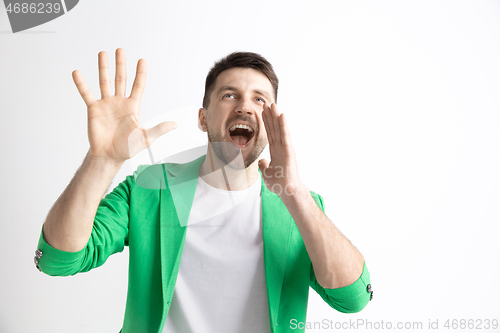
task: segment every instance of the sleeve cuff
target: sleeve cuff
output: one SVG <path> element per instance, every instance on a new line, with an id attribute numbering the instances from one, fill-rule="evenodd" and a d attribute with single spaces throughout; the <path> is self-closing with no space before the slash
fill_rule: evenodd
<path id="1" fill-rule="evenodd" d="M 369 291 L 367 289 L 370 284 L 370 275 L 366 266 L 366 263 L 364 263 L 363 271 L 360 277 L 353 283 L 347 286 L 333 289 L 329 289 L 325 288 L 325 290 L 329 296 L 333 297 L 336 299 L 350 299 L 355 298 Z"/>
<path id="2" fill-rule="evenodd" d="M 43 233 L 43 226 L 42 229 L 37 247 L 38 257 L 36 262 L 40 271 L 53 276 L 62 276 L 73 275 L 78 272 L 70 268 L 75 267 L 75 263 L 81 262 L 82 259 L 85 255 L 85 246 L 81 251 L 73 252 L 63 251 L 55 248 L 48 244 L 45 239 Z"/>
<path id="3" fill-rule="evenodd" d="M 353 313 L 361 311 L 373 297 L 373 292 L 371 288 L 369 273 L 365 262 L 361 276 L 353 283 L 347 286 L 339 288 L 331 289 L 324 288 L 325 292 L 334 303 L 337 310 L 346 313 Z"/>

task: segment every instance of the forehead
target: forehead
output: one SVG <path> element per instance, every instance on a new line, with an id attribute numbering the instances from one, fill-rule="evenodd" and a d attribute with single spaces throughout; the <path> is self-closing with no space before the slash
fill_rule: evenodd
<path id="1" fill-rule="evenodd" d="M 220 88 L 226 86 L 231 86 L 243 90 L 263 90 L 267 92 L 270 96 L 273 96 L 273 88 L 271 83 L 265 75 L 259 71 L 251 68 L 231 68 L 220 73 L 215 82 L 214 88 L 214 92 L 217 93 Z"/>

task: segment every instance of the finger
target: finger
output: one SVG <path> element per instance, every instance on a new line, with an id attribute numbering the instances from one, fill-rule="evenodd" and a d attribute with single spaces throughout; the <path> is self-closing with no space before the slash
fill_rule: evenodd
<path id="1" fill-rule="evenodd" d="M 270 121 L 270 110 L 267 104 L 265 104 L 264 107 L 263 115 L 263 119 L 265 126 L 268 138 L 268 141 L 269 145 L 273 144 L 274 142 L 273 129 L 273 124 L 271 119 Z"/>
<path id="2" fill-rule="evenodd" d="M 285 115 L 286 114 L 282 113 L 279 118 L 280 124 L 281 139 L 281 143 L 284 145 L 287 145 L 291 144 L 291 139 L 286 120 Z"/>
<path id="3" fill-rule="evenodd" d="M 167 121 L 159 124 L 151 128 L 146 130 L 147 141 L 146 143 L 148 147 L 158 138 L 164 134 L 178 127 L 178 123 L 171 121 Z"/>
<path id="4" fill-rule="evenodd" d="M 99 82 L 101 93 L 101 98 L 111 97 L 110 79 L 109 76 L 108 60 L 106 52 L 102 51 L 98 54 L 99 80 Z"/>
<path id="5" fill-rule="evenodd" d="M 125 52 L 122 48 L 117 48 L 115 56 L 116 61 L 115 84 L 115 95 L 118 96 L 124 97 L 126 92 L 126 57 Z"/>
<path id="6" fill-rule="evenodd" d="M 279 113 L 277 107 L 275 103 L 270 104 L 270 122 L 272 122 L 273 132 L 273 137 L 276 142 L 281 142 L 281 138 L 279 126 Z"/>
<path id="7" fill-rule="evenodd" d="M 264 111 L 260 112 L 255 112 L 256 117 L 259 131 L 259 135 L 260 133 L 260 131 L 265 130 L 265 126 L 263 116 L 264 118 Z M 266 137 L 267 135 L 267 130 L 266 132 Z"/>
<path id="8" fill-rule="evenodd" d="M 147 69 L 146 61 L 144 59 L 140 59 L 137 65 L 136 74 L 132 88 L 131 95 L 130 93 L 130 98 L 140 101 L 142 97 L 145 86 Z"/>
<path id="9" fill-rule="evenodd" d="M 269 145 L 273 144 L 272 143 L 272 138 L 270 134 L 271 130 L 267 119 L 267 104 L 264 104 L 263 106 L 262 119 L 264 126 L 266 130 L 266 134 L 268 141 Z"/>
<path id="10" fill-rule="evenodd" d="M 265 159 L 260 159 L 258 163 L 259 168 L 262 174 L 265 175 L 265 169 L 267 169 L 269 165 L 268 161 Z"/>
<path id="11" fill-rule="evenodd" d="M 89 107 L 94 104 L 96 100 L 91 93 L 84 80 L 82 75 L 81 74 L 78 70 L 76 70 L 72 72 L 72 77 L 75 84 L 77 88 L 87 107 Z"/>

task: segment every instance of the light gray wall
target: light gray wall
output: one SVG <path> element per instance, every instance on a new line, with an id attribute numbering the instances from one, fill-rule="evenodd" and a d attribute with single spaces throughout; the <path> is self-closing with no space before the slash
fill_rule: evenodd
<path id="1" fill-rule="evenodd" d="M 273 63 L 281 81 L 278 106 L 287 115 L 303 181 L 326 199 L 326 213 L 363 253 L 372 276 L 374 299 L 362 313 L 347 316 L 330 309 L 312 291 L 307 320 L 342 322 L 360 319 L 374 323 L 423 322 L 423 328 L 438 318 L 441 329 L 447 319 L 499 319 L 498 278 L 500 271 L 500 252 L 498 244 L 500 208 L 500 1 L 159 1 L 82 1 L 69 13 L 49 23 L 12 35 L 3 6 L 0 10 L 0 103 L 1 167 L 2 182 L 0 220 L 0 332 L 118 332 L 122 325 L 127 285 L 127 252 L 111 257 L 105 265 L 88 273 L 66 278 L 53 278 L 37 272 L 32 260 L 44 218 L 81 163 L 88 148 L 86 132 L 86 108 L 71 80 L 71 71 L 79 68 L 94 95 L 98 98 L 97 53 L 102 50 L 109 52 L 112 74 L 115 48 L 122 47 L 127 51 L 129 87 L 139 58 L 148 60 L 148 77 L 141 110 L 142 122 L 162 118 L 179 121 L 180 127 L 154 144 L 157 154 L 170 154 L 206 143 L 206 137 L 196 127 L 197 111 L 201 104 L 205 75 L 214 61 L 234 50 L 259 51 Z M 131 172 L 133 163 L 127 163 L 115 181 Z"/>

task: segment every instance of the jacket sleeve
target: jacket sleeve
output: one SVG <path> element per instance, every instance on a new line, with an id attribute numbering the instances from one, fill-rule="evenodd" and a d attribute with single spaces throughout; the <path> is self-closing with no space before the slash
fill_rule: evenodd
<path id="1" fill-rule="evenodd" d="M 81 272 L 86 272 L 105 263 L 108 257 L 114 253 L 121 252 L 128 243 L 129 205 L 130 193 L 134 180 L 132 176 L 128 176 L 127 178 L 101 200 L 97 210 L 91 235 L 85 247 L 81 250 L 77 252 L 70 252 L 58 250 L 47 243 L 44 238 L 43 227 L 39 240 L 37 252 L 41 253 L 38 259 L 38 268 L 43 272 L 52 276 L 65 276 L 74 275 Z"/>
<path id="2" fill-rule="evenodd" d="M 333 308 L 344 313 L 353 313 L 361 311 L 368 303 L 372 299 L 372 294 L 370 280 L 370 275 L 367 268 L 366 263 L 364 263 L 363 271 L 360 277 L 353 283 L 344 287 L 332 289 L 323 288 L 318 282 L 315 276 L 313 267 L 311 263 L 310 285 L 322 298 L 323 300 Z M 324 213 L 324 207 L 323 198 L 319 195 L 311 191 L 312 196 L 318 205 Z"/>

